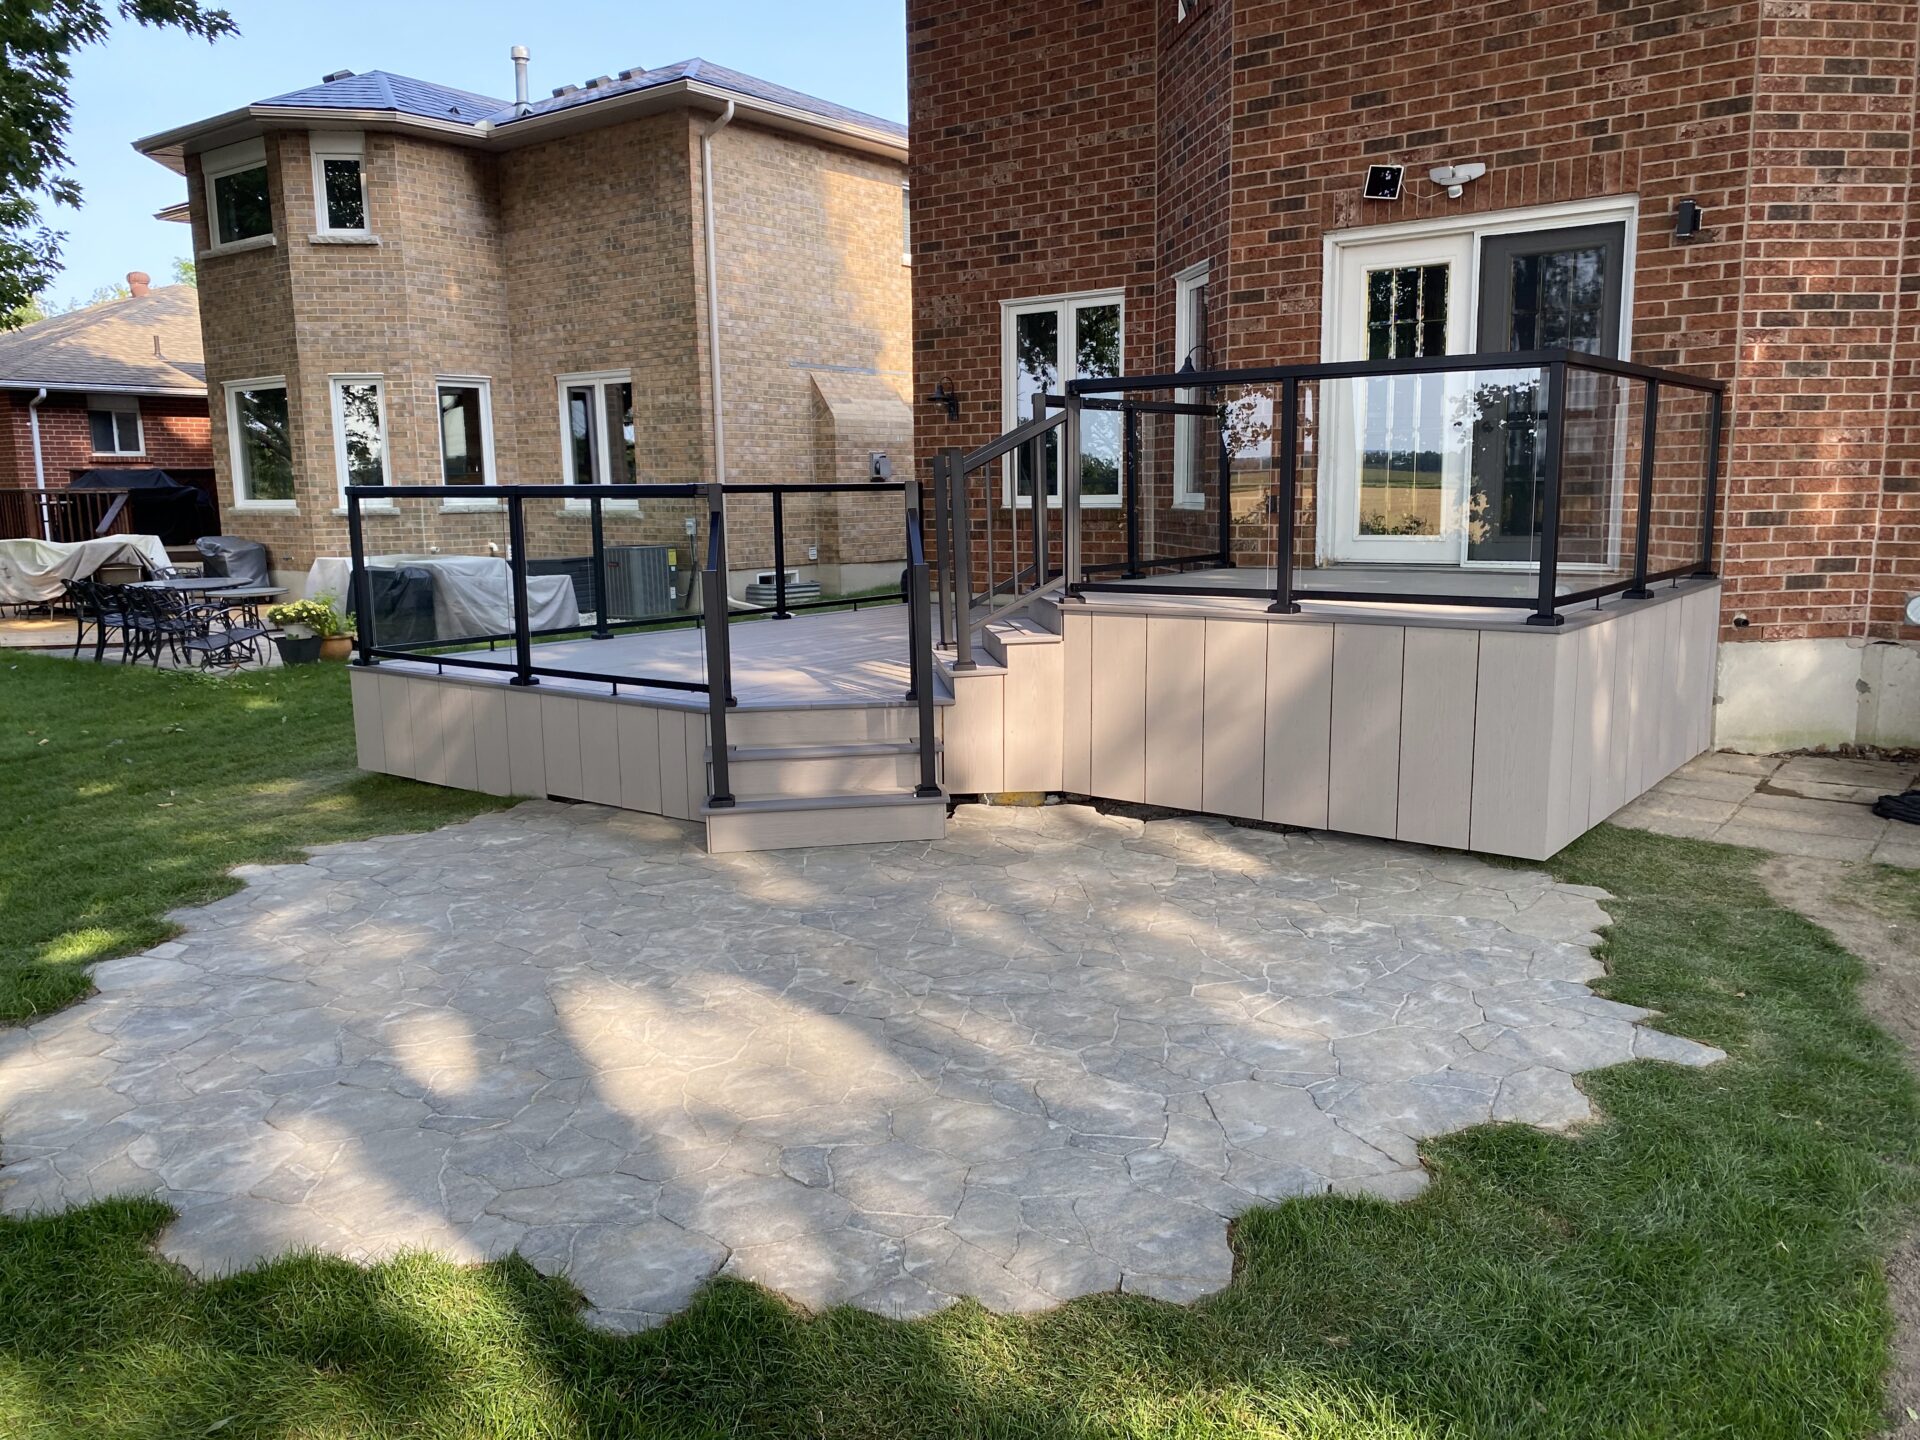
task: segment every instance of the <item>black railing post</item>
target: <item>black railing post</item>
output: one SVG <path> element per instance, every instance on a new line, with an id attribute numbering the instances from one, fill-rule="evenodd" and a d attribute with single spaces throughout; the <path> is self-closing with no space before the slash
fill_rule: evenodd
<path id="1" fill-rule="evenodd" d="M 947 451 L 943 450 L 933 457 L 933 484 L 932 499 L 936 539 L 940 570 L 937 643 L 943 645 L 952 643 L 952 623 L 955 607 L 953 579 L 954 557 L 952 538 L 952 512 Z"/>
<path id="2" fill-rule="evenodd" d="M 602 501 L 596 495 L 590 501 L 592 562 L 596 619 L 592 639 L 608 639 L 613 637 L 609 625 L 609 605 Z"/>
<path id="3" fill-rule="evenodd" d="M 792 619 L 787 609 L 786 549 L 785 541 L 783 492 L 777 489 L 772 494 L 773 551 L 774 555 L 776 608 L 773 619 Z"/>
<path id="4" fill-rule="evenodd" d="M 1045 438 L 1043 434 L 1032 441 L 1034 491 L 1032 516 L 1034 555 L 1034 589 L 1046 583 L 1051 551 L 1050 523 L 1050 502 L 1053 477 L 1044 466 L 1046 455 Z M 1036 417 L 1043 417 L 1047 412 L 1046 397 L 1044 393 L 1034 396 L 1033 408 Z M 1020 590 L 1016 550 L 1014 565 L 1013 589 L 1016 593 Z M 1063 474 L 1060 484 L 1063 507 L 1065 500 L 1065 482 Z"/>
<path id="5" fill-rule="evenodd" d="M 1724 390 L 1710 391 L 1710 403 L 1704 483 L 1700 562 L 1696 578 L 1714 578 L 1713 551 L 1718 499 L 1719 472 L 1724 406 Z"/>
<path id="6" fill-rule="evenodd" d="M 1622 594 L 1625 599 L 1644 599 L 1650 597 L 1647 580 L 1653 484 L 1655 480 L 1655 463 L 1660 387 L 1658 381 L 1647 381 L 1643 409 L 1634 563 L 1632 585 Z"/>
<path id="7" fill-rule="evenodd" d="M 1083 578 L 1082 569 L 1082 398 L 1069 387 L 1065 397 L 1065 418 L 1061 427 L 1062 477 L 1061 485 L 1063 569 L 1064 589 L 1074 595 Z"/>
<path id="8" fill-rule="evenodd" d="M 515 674 L 509 683 L 523 687 L 537 685 L 537 679 L 532 672 L 532 645 L 523 500 L 519 494 L 511 493 L 507 496 L 510 552 L 509 560 L 513 608 L 515 651 Z"/>
<path id="9" fill-rule="evenodd" d="M 1232 451 L 1228 428 L 1229 407 L 1223 404 L 1218 407 L 1218 434 L 1217 457 L 1219 502 L 1218 530 L 1219 564 L 1221 568 L 1233 568 L 1232 545 Z"/>
<path id="10" fill-rule="evenodd" d="M 377 646 L 369 577 L 366 569 L 361 507 L 359 496 L 349 486 L 346 499 L 350 554 L 352 598 L 355 615 L 356 654 L 355 665 L 370 666 L 377 663 L 372 653 Z"/>
<path id="11" fill-rule="evenodd" d="M 910 662 L 910 690 L 907 698 L 915 702 L 917 711 L 919 778 L 914 793 L 919 798 L 939 797 L 935 705 L 935 682 L 930 589 L 923 514 L 918 503 L 917 487 L 908 487 L 906 521 L 907 531 Z"/>
<path id="12" fill-rule="evenodd" d="M 727 709 L 733 701 L 731 686 L 728 579 L 729 573 L 725 536 L 724 491 L 719 483 L 706 486 L 708 502 L 708 556 L 703 581 L 703 614 L 706 648 L 711 787 L 708 802 L 709 808 L 730 808 L 736 803 L 730 787 Z"/>
<path id="13" fill-rule="evenodd" d="M 954 609 L 955 672 L 977 669 L 973 656 L 971 629 L 973 598 L 971 570 L 971 529 L 967 474 L 962 466 L 963 454 L 956 446 L 943 452 L 947 468 L 947 494 L 950 506 L 948 525 L 952 546 L 949 559 Z M 989 568 L 992 561 L 991 539 L 994 507 L 990 493 L 987 511 Z M 989 571 L 989 594 L 992 581 Z"/>
<path id="14" fill-rule="evenodd" d="M 1139 413 L 1132 403 L 1123 401 L 1123 475 L 1125 516 L 1126 578 L 1140 577 L 1139 457 Z"/>
<path id="15" fill-rule="evenodd" d="M 1271 613 L 1300 613 L 1301 608 L 1294 595 L 1294 553 L 1296 522 L 1295 516 L 1298 458 L 1299 380 L 1290 378 L 1282 381 L 1282 398 L 1280 419 L 1279 480 L 1277 498 L 1274 601 L 1269 607 Z"/>
<path id="16" fill-rule="evenodd" d="M 1565 411 L 1568 395 L 1568 368 L 1565 360 L 1555 360 L 1546 366 L 1547 403 L 1542 447 L 1547 467 L 1542 495 L 1538 587 L 1535 611 L 1526 618 L 1529 626 L 1559 626 L 1564 620 L 1558 612 L 1557 577 L 1560 496 L 1566 432 Z"/>

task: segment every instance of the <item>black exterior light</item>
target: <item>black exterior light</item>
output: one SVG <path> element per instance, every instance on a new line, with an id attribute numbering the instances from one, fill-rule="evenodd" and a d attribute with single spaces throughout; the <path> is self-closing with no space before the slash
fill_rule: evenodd
<path id="1" fill-rule="evenodd" d="M 960 394 L 952 389 L 948 380 L 942 379 L 927 399 L 929 403 L 943 405 L 947 412 L 947 418 L 951 421 L 958 421 L 961 399 Z"/>
<path id="2" fill-rule="evenodd" d="M 1703 211 L 1694 198 L 1684 198 L 1677 204 L 1675 212 L 1674 239 L 1679 242 L 1693 241 L 1701 232 Z"/>

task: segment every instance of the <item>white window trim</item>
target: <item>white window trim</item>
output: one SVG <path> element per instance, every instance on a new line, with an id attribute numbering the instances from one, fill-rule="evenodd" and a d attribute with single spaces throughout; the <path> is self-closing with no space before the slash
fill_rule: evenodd
<path id="1" fill-rule="evenodd" d="M 490 377 L 465 375 L 436 375 L 434 385 L 434 413 L 439 472 L 435 483 L 445 487 L 445 434 L 439 402 L 439 391 L 444 387 L 478 388 L 481 395 L 481 423 L 484 469 L 484 478 L 481 484 L 472 488 L 478 492 L 492 489 L 498 484 L 498 475 L 494 437 Z M 442 511 L 501 509 L 502 501 L 482 496 L 475 499 L 443 499 Z"/>
<path id="2" fill-rule="evenodd" d="M 1202 510 L 1206 502 L 1204 489 L 1196 484 L 1192 471 L 1191 434 L 1197 417 L 1181 415 L 1175 417 L 1175 429 L 1172 508 Z M 1195 290 L 1208 284 L 1210 279 L 1210 261 L 1201 261 L 1175 276 L 1175 371 L 1181 368 L 1194 344 L 1187 300 Z M 1175 391 L 1174 399 L 1182 403 L 1193 403 L 1197 397 L 1193 390 Z M 1212 368 L 1210 355 L 1207 368 Z"/>
<path id="3" fill-rule="evenodd" d="M 1020 315 L 1055 309 L 1061 314 L 1060 338 L 1063 349 L 1068 346 L 1072 330 L 1072 317 L 1077 310 L 1111 304 L 1119 308 L 1119 340 L 1124 369 L 1126 330 L 1127 325 L 1124 290 L 1112 289 L 1041 296 L 1001 301 L 1001 364 L 1003 433 L 1032 418 L 1031 412 L 1020 413 L 1014 363 L 1015 324 Z M 1008 455 L 1002 466 L 1002 508 L 1030 508 L 1031 498 L 1016 495 L 1016 455 Z M 1120 508 L 1122 494 L 1110 496 L 1082 496 L 1082 509 Z M 1049 497 L 1049 509 L 1061 509 L 1062 496 L 1057 493 Z"/>
<path id="4" fill-rule="evenodd" d="M 912 226 L 911 221 L 911 186 L 904 183 L 901 187 L 902 197 L 902 265 L 911 266 L 913 262 L 911 247 Z"/>
<path id="5" fill-rule="evenodd" d="M 374 385 L 377 393 L 376 403 L 380 441 L 383 484 L 395 484 L 391 471 L 391 453 L 386 402 L 386 384 L 383 374 L 334 374 L 329 376 L 329 400 L 336 461 L 337 498 L 340 502 L 340 513 L 345 514 L 345 492 L 348 485 L 348 463 L 344 408 L 341 401 L 342 387 L 349 385 Z M 389 500 L 362 501 L 362 512 L 393 510 L 394 502 Z"/>
<path id="6" fill-rule="evenodd" d="M 203 153 L 202 171 L 207 211 L 208 249 L 202 253 L 216 255 L 247 249 L 262 248 L 275 243 L 271 202 L 272 188 L 270 173 L 268 179 L 270 229 L 260 235 L 225 241 L 219 235 L 219 210 L 215 183 L 220 179 L 254 169 L 269 170 L 264 139 L 255 139 Z"/>
<path id="7" fill-rule="evenodd" d="M 310 144 L 316 237 L 343 237 L 362 239 L 371 237 L 371 211 L 366 188 L 364 135 L 357 132 L 311 132 Z M 359 166 L 362 212 L 368 223 L 358 227 L 338 227 L 331 224 L 327 209 L 324 163 L 329 159 L 340 160 L 351 159 Z"/>
<path id="8" fill-rule="evenodd" d="M 145 456 L 144 418 L 141 412 L 137 396 L 98 394 L 89 394 L 86 398 L 89 432 L 89 454 L 119 458 L 136 458 Z M 131 450 L 114 449 L 100 450 L 92 447 L 91 415 L 95 410 L 119 413 L 130 413 L 135 417 L 137 448 Z M 116 446 L 118 439 L 116 426 Z"/>
<path id="9" fill-rule="evenodd" d="M 259 499 L 243 494 L 243 483 L 246 479 L 244 447 L 237 417 L 237 396 L 243 392 L 277 388 L 288 393 L 290 427 L 291 423 L 291 392 L 285 375 L 268 375 L 225 381 L 225 419 L 228 433 L 231 479 L 234 496 L 233 509 L 243 511 L 295 512 L 298 507 L 297 499 Z"/>
<path id="10" fill-rule="evenodd" d="M 604 474 L 589 481 L 580 481 L 572 475 L 572 453 L 567 391 L 571 387 L 592 386 L 599 389 L 608 385 L 632 384 L 631 370 L 611 370 L 557 375 L 556 380 L 562 484 L 608 484 L 612 460 L 612 450 L 604 400 L 594 406 L 596 453 Z M 609 500 L 602 502 L 604 508 L 638 511 L 640 502 L 633 500 Z M 568 498 L 564 503 L 564 510 L 585 512 L 591 508 L 591 501 L 584 499 Z"/>

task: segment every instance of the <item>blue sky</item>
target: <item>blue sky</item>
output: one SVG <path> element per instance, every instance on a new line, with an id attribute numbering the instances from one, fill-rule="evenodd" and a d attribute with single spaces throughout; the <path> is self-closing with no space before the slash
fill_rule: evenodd
<path id="1" fill-rule="evenodd" d="M 66 231 L 65 270 L 48 292 L 59 302 L 81 297 L 140 268 L 164 283 L 174 259 L 190 251 L 187 227 L 151 219 L 154 211 L 185 197 L 183 181 L 129 148 L 136 138 L 314 83 L 331 70 L 390 70 L 510 99 L 510 45 L 524 43 L 531 51 L 534 94 L 623 69 L 700 57 L 896 121 L 906 120 L 903 0 L 835 0 L 811 5 L 792 0 L 704 0 L 668 5 L 654 0 L 564 0 L 536 6 L 499 0 L 223 0 L 243 33 L 216 45 L 119 24 L 106 45 L 82 53 L 74 62 L 72 155 L 87 200 L 79 211 L 51 210 L 53 228 Z"/>

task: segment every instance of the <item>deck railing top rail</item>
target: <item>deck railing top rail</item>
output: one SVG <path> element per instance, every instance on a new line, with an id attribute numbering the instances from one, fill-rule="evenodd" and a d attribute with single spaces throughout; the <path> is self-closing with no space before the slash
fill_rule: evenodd
<path id="1" fill-rule="evenodd" d="M 1728 385 L 1722 380 L 1571 349 L 1549 349 L 1379 360 L 1319 362 L 1288 365 L 1077 379 L 1066 384 L 1066 394 L 1085 398 L 1140 391 L 1204 389 L 1332 379 L 1386 377 L 1468 371 L 1539 369 L 1562 366 L 1653 382 L 1682 389 L 1723 395 Z"/>

